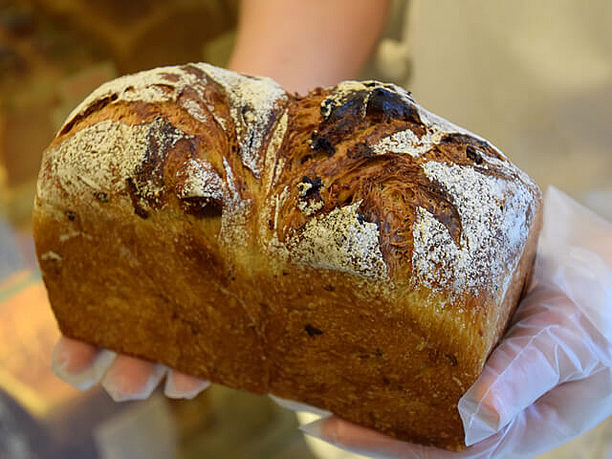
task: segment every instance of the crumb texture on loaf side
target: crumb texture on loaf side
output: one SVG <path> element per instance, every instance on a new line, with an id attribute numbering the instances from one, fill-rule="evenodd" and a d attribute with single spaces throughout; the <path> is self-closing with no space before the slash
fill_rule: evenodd
<path id="1" fill-rule="evenodd" d="M 53 309 L 65 334 L 126 353 L 151 359 L 224 384 L 304 401 L 400 438 L 452 449 L 462 448 L 462 428 L 455 404 L 479 374 L 485 360 L 502 333 L 530 271 L 540 217 L 540 193 L 533 181 L 487 141 L 423 109 L 402 87 L 373 81 L 349 81 L 296 98 L 269 79 L 242 75 L 205 64 L 187 64 L 125 76 L 101 86 L 74 110 L 43 157 L 33 218 L 37 251 Z"/>

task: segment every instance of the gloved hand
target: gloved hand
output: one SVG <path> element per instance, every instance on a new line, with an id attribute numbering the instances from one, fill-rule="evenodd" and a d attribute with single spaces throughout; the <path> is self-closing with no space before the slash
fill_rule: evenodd
<path id="1" fill-rule="evenodd" d="M 201 380 L 164 366 L 140 359 L 124 355 L 117 355 L 113 351 L 101 350 L 84 342 L 62 337 L 57 344 L 52 355 L 52 369 L 57 376 L 78 389 L 85 390 L 101 382 L 108 394 L 116 401 L 139 400 L 148 398 L 158 385 L 162 379 L 166 375 L 164 391 L 165 395 L 171 398 L 184 398 L 191 399 L 211 384 L 207 381 Z"/>
<path id="2" fill-rule="evenodd" d="M 544 225 L 539 243 L 534 279 L 530 292 L 520 305 L 507 334 L 488 360 L 481 376 L 461 399 L 458 406 L 466 433 L 466 444 L 471 446 L 461 453 L 453 453 L 399 441 L 334 417 L 328 417 L 301 427 L 305 432 L 354 452 L 379 457 L 400 457 L 473 458 L 533 456 L 554 448 L 590 429 L 612 414 L 612 225 L 588 211 L 557 190 L 553 188 L 548 191 L 545 202 Z"/>

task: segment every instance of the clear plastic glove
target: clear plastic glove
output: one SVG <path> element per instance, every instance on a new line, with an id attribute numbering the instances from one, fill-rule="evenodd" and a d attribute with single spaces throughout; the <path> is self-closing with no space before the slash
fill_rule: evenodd
<path id="1" fill-rule="evenodd" d="M 207 381 L 201 380 L 158 364 L 125 355 L 119 355 L 107 350 L 101 350 L 89 344 L 62 336 L 57 344 L 52 355 L 52 369 L 56 375 L 77 389 L 85 390 L 101 382 L 102 386 L 115 401 L 141 400 L 148 398 L 158 385 L 164 376 L 166 376 L 164 391 L 165 395 L 171 398 L 182 398 L 191 399 L 211 384 Z"/>
<path id="2" fill-rule="evenodd" d="M 595 426 L 612 414 L 612 225 L 587 210 L 556 189 L 550 188 L 545 199 L 544 224 L 539 244 L 534 279 L 530 292 L 520 305 L 507 334 L 488 360 L 481 376 L 461 399 L 458 406 L 466 433 L 466 445 L 472 445 L 460 454 L 399 441 L 332 416 L 301 427 L 305 432 L 356 453 L 379 457 L 487 458 L 533 456 L 554 448 Z"/>

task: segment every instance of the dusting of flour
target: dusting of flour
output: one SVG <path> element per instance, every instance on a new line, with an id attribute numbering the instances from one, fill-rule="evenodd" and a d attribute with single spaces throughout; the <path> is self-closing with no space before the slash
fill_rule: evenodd
<path id="1" fill-rule="evenodd" d="M 411 258 L 416 281 L 428 287 L 447 289 L 459 295 L 465 292 L 477 293 L 487 281 L 500 288 L 500 295 L 505 294 L 510 278 L 506 273 L 514 270 L 532 224 L 528 217 L 533 196 L 529 178 L 507 161 L 487 156 L 486 160 L 502 168 L 515 181 L 483 174 L 473 167 L 430 161 L 420 164 L 429 179 L 445 189 L 460 217 L 462 231 L 459 243 L 455 242 L 444 225 L 425 209 L 418 206 L 413 227 L 414 250 Z M 205 77 L 183 67 L 166 67 L 123 77 L 103 85 L 74 110 L 67 123 L 100 100 L 158 102 L 179 101 L 192 117 L 202 123 L 210 122 L 212 117 L 226 130 L 230 122 L 235 126 L 241 162 L 269 191 L 277 181 L 284 166 L 278 152 L 287 131 L 288 114 L 285 108 L 287 96 L 284 90 L 270 79 L 249 77 L 205 64 L 189 64 L 201 71 Z M 45 154 L 43 169 L 58 179 L 59 187 L 50 179 L 39 181 L 39 196 L 52 203 L 61 203 L 65 192 L 75 197 L 89 191 L 125 191 L 126 179 L 134 176 L 145 159 L 151 139 L 168 147 L 188 136 L 177 131 L 169 133 L 156 124 L 163 121 L 130 126 L 114 121 L 104 121 L 72 133 L 59 145 Z M 379 242 L 380 234 L 377 224 L 362 220 L 358 211 L 361 202 L 334 209 L 324 215 L 318 215 L 322 202 L 304 200 L 309 187 L 305 183 L 295 204 L 310 218 L 299 232 L 282 243 L 272 234 L 269 249 L 298 264 L 341 271 L 388 283 L 389 279 Z M 210 197 L 225 202 L 220 232 L 225 242 L 245 246 L 249 238 L 248 221 L 253 203 L 242 196 L 229 161 L 223 157 L 225 180 L 208 163 L 191 158 L 181 171 L 185 178 L 180 197 Z M 397 132 L 380 140 L 372 149 L 378 154 L 408 154 L 417 159 L 429 151 L 447 134 L 459 133 L 483 139 L 427 111 L 414 102 L 409 93 L 397 86 L 379 83 L 348 81 L 340 84 L 321 106 L 323 117 L 329 116 L 333 106 L 354 92 L 382 87 L 397 93 L 418 112 L 426 133 L 419 137 L 411 130 Z M 231 121 L 191 98 L 179 98 L 186 86 L 196 92 L 204 104 L 207 79 L 222 87 L 229 105 Z M 272 196 L 266 208 L 275 231 L 279 231 L 280 211 L 289 194 L 286 187 L 278 196 Z M 160 191 L 155 183 L 146 184 L 145 194 L 154 195 Z M 368 97 L 364 99 L 363 116 L 367 106 Z"/>
<path id="2" fill-rule="evenodd" d="M 59 190 L 51 179 L 39 180 L 39 198 L 53 202 L 61 202 L 61 190 L 71 196 L 81 196 L 86 193 L 115 191 L 125 190 L 125 179 L 133 177 L 138 166 L 143 162 L 150 139 L 150 132 L 155 132 L 154 122 L 133 126 L 129 126 L 119 122 L 109 120 L 92 125 L 73 133 L 58 146 L 45 153 L 42 170 L 49 169 L 50 177 L 56 177 L 59 183 Z"/>
<path id="3" fill-rule="evenodd" d="M 69 116 L 62 129 L 76 117 L 101 100 L 108 99 L 113 101 L 157 103 L 170 101 L 177 102 L 186 87 L 195 91 L 202 101 L 205 101 L 204 93 L 206 81 L 199 77 L 196 72 L 189 71 L 189 67 L 199 69 L 209 79 L 222 87 L 227 98 L 231 116 L 235 127 L 243 164 L 259 178 L 263 165 L 262 148 L 269 134 L 267 132 L 275 112 L 287 99 L 286 92 L 271 79 L 251 77 L 202 63 L 185 66 L 162 67 L 118 78 L 102 85 L 88 96 Z M 201 122 L 209 122 L 209 115 L 193 99 L 181 98 L 180 103 L 191 116 Z M 224 119 L 210 106 L 208 108 L 215 120 L 225 129 L 227 127 Z"/>
<path id="4" fill-rule="evenodd" d="M 361 200 L 348 206 L 338 207 L 324 216 L 311 218 L 304 227 L 303 232 L 288 241 L 289 252 L 292 257 L 302 263 L 317 268 L 332 269 L 375 279 L 387 279 L 386 265 L 383 259 L 379 244 L 379 231 L 377 225 L 359 218 L 358 210 Z"/>
<path id="5" fill-rule="evenodd" d="M 275 82 L 268 78 L 252 78 L 230 71 L 204 64 L 197 64 L 205 67 L 205 71 L 211 79 L 224 88 L 229 101 L 231 115 L 234 121 L 243 164 L 251 170 L 256 177 L 260 177 L 262 171 L 263 159 L 261 152 L 265 140 L 269 135 L 268 131 L 275 109 L 287 99 L 286 92 Z"/>
<path id="6" fill-rule="evenodd" d="M 439 183 L 449 193 L 461 219 L 462 232 L 459 244 L 454 241 L 446 227 L 424 208 L 417 208 L 417 217 L 413 226 L 414 248 L 412 259 L 414 272 L 418 281 L 431 288 L 436 286 L 460 294 L 466 291 L 476 294 L 490 278 L 491 286 L 501 286 L 500 294 L 504 296 L 509 277 L 505 274 L 514 270 L 518 261 L 517 253 L 521 253 L 527 238 L 532 222 L 525 217 L 533 196 L 525 183 L 485 175 L 470 167 L 431 161 L 421 165 L 430 180 Z"/>

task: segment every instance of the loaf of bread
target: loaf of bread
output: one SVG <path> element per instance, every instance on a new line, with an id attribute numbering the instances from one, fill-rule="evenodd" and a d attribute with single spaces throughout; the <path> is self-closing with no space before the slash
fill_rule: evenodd
<path id="1" fill-rule="evenodd" d="M 300 97 L 289 94 L 270 79 L 245 76 L 202 63 L 142 72 L 104 84 L 75 109 L 43 156 L 33 218 L 36 248 L 48 296 L 63 334 L 118 352 L 156 361 L 190 374 L 232 387 L 304 402 L 398 438 L 449 449 L 465 447 L 457 401 L 479 375 L 487 357 L 503 333 L 530 275 L 540 221 L 541 195 L 533 181 L 487 141 L 421 108 L 403 88 L 373 81 L 347 82 Z"/>

